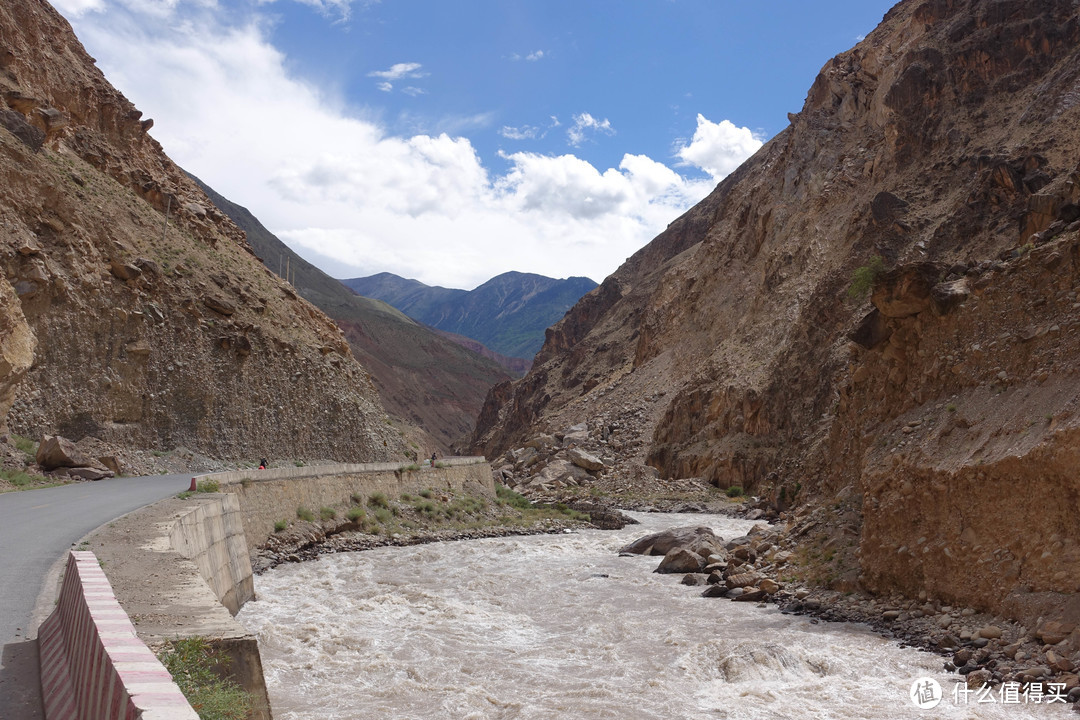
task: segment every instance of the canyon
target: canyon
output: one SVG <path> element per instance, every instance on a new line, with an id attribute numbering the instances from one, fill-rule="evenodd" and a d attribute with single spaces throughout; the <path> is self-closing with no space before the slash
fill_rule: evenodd
<path id="1" fill-rule="evenodd" d="M 1080 168 L 1077 164 L 1080 19 L 1072 2 L 985 2 L 977 0 L 911 0 L 897 4 L 865 40 L 823 66 L 792 124 L 584 298 L 551 329 L 529 375 L 491 390 L 473 439 L 475 449 L 494 458 L 558 433 L 580 428 L 602 454 L 617 440 L 612 473 L 649 469 L 662 479 L 692 479 L 744 489 L 794 520 L 815 506 L 833 508 L 831 521 L 803 538 L 808 547 L 836 547 L 821 577 L 838 590 L 925 592 L 1034 623 L 1051 616 L 1077 623 L 1075 570 L 1080 536 L 1067 518 L 1076 509 L 1077 430 L 1077 290 L 1080 283 Z"/>

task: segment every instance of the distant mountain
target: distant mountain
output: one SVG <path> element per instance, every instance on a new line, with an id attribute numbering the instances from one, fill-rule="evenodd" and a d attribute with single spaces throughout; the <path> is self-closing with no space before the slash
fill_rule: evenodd
<path id="1" fill-rule="evenodd" d="M 268 230 L 246 209 L 228 200 L 195 178 L 212 201 L 247 234 L 247 241 L 271 271 L 289 277 L 298 294 L 325 312 L 342 328 L 355 356 L 372 375 L 384 406 L 388 412 L 427 431 L 444 451 L 471 432 L 488 388 L 510 377 L 498 363 L 432 331 L 382 301 L 359 296 L 297 255 Z M 424 448 L 423 455 L 430 454 L 430 448 Z"/>
<path id="2" fill-rule="evenodd" d="M 387 273 L 340 281 L 360 295 L 385 301 L 410 317 L 438 329 L 477 340 L 488 348 L 503 355 L 531 360 L 543 345 L 545 330 L 559 320 L 584 295 L 598 285 L 590 279 L 583 277 L 556 279 L 530 273 L 508 272 L 495 277 L 471 291 L 428 286 L 418 281 Z"/>

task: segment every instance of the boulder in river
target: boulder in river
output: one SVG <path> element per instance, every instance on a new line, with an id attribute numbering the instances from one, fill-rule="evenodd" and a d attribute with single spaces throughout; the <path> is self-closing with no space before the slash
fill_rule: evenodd
<path id="1" fill-rule="evenodd" d="M 699 550 L 712 549 L 704 557 L 722 547 L 722 538 L 716 536 L 710 528 L 702 526 L 686 526 L 666 530 L 643 537 L 623 547 L 619 552 L 647 555 L 665 555 L 676 547 L 687 547 L 700 555 Z"/>
<path id="2" fill-rule="evenodd" d="M 677 547 L 668 552 L 654 572 L 659 573 L 701 573 L 704 567 L 704 560 L 700 555 L 684 547 Z"/>

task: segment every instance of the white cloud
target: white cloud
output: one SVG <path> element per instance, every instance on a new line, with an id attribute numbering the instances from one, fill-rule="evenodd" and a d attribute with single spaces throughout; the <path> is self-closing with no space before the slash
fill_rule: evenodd
<path id="1" fill-rule="evenodd" d="M 498 133 L 503 137 L 513 140 L 518 140 L 535 139 L 541 136 L 541 129 L 534 126 L 524 125 L 526 126 L 517 127 L 503 126 Z"/>
<path id="2" fill-rule="evenodd" d="M 578 148 L 587 138 L 588 134 L 599 133 L 613 136 L 615 132 L 608 119 L 598 120 L 588 113 L 584 113 L 573 116 L 574 124 L 566 130 L 569 144 Z"/>
<path id="3" fill-rule="evenodd" d="M 352 277 L 386 271 L 444 286 L 472 287 L 505 270 L 531 271 L 552 276 L 587 275 L 599 281 L 713 187 L 711 180 L 690 181 L 660 162 L 641 155 L 626 155 L 617 168 L 600 169 L 573 155 L 503 154 L 499 168 L 486 167 L 469 139 L 438 127 L 404 137 L 391 135 L 380 125 L 360 118 L 339 99 L 288 74 L 286 58 L 269 43 L 263 24 L 227 28 L 216 24 L 211 10 L 193 14 L 185 4 L 184 22 L 148 22 L 112 4 L 101 12 L 87 12 L 72 19 L 78 34 L 110 79 L 156 122 L 152 132 L 172 158 L 232 200 L 249 208 L 273 232 L 336 277 Z M 614 132 L 609 121 L 584 114 L 573 117 L 580 134 Z M 492 114 L 445 119 L 443 124 L 467 129 L 491 125 Z M 421 71 L 417 63 L 405 63 L 382 72 L 398 77 Z M 695 136 L 683 160 L 696 162 L 704 141 Z"/>
<path id="4" fill-rule="evenodd" d="M 57 10 L 67 17 L 77 17 L 87 12 L 102 10 L 105 5 L 104 0 L 54 0 L 53 4 Z"/>
<path id="5" fill-rule="evenodd" d="M 542 50 L 537 50 L 527 54 L 524 56 L 518 53 L 512 53 L 509 57 L 510 60 L 515 62 L 523 60 L 531 62 L 539 61 L 545 57 L 545 52 Z"/>
<path id="6" fill-rule="evenodd" d="M 403 93 L 415 97 L 420 95 L 427 94 L 427 90 L 413 86 L 407 86 L 400 91 Z"/>
<path id="7" fill-rule="evenodd" d="M 676 153 L 684 165 L 693 165 L 705 171 L 718 181 L 734 170 L 762 146 L 762 140 L 746 127 L 738 127 L 726 119 L 716 123 L 711 122 L 702 115 L 697 114 L 697 127 L 690 144 L 679 148 Z"/>
<path id="8" fill-rule="evenodd" d="M 387 70 L 369 72 L 367 76 L 382 78 L 386 80 L 413 79 L 423 78 L 427 76 L 427 72 L 421 72 L 422 64 L 418 63 L 398 63 L 393 65 Z"/>
<path id="9" fill-rule="evenodd" d="M 387 81 L 383 81 L 376 84 L 377 89 L 383 92 L 391 92 L 393 88 L 393 84 Z"/>

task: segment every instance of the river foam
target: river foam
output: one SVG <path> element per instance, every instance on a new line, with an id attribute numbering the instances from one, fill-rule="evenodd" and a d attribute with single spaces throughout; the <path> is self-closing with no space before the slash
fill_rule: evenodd
<path id="1" fill-rule="evenodd" d="M 276 720 L 342 720 L 354 718 L 523 719 L 575 718 L 659 720 L 721 718 L 1006 718 L 1063 716 L 1069 708 L 1059 705 L 953 704 L 950 694 L 959 677 L 941 672 L 943 658 L 894 645 L 860 626 L 811 622 L 808 618 L 781 614 L 776 608 L 700 597 L 701 589 L 680 585 L 680 576 L 653 574 L 658 557 L 617 557 L 619 546 L 663 527 L 704 524 L 728 538 L 746 533 L 751 523 L 718 516 L 638 514 L 642 524 L 617 531 L 584 531 L 571 534 L 487 539 L 329 555 L 312 562 L 281 566 L 255 579 L 259 601 L 248 603 L 237 618 L 258 636 L 272 706 Z M 921 710 L 907 697 L 913 681 L 930 676 L 942 685 L 947 698 L 934 710 Z"/>

